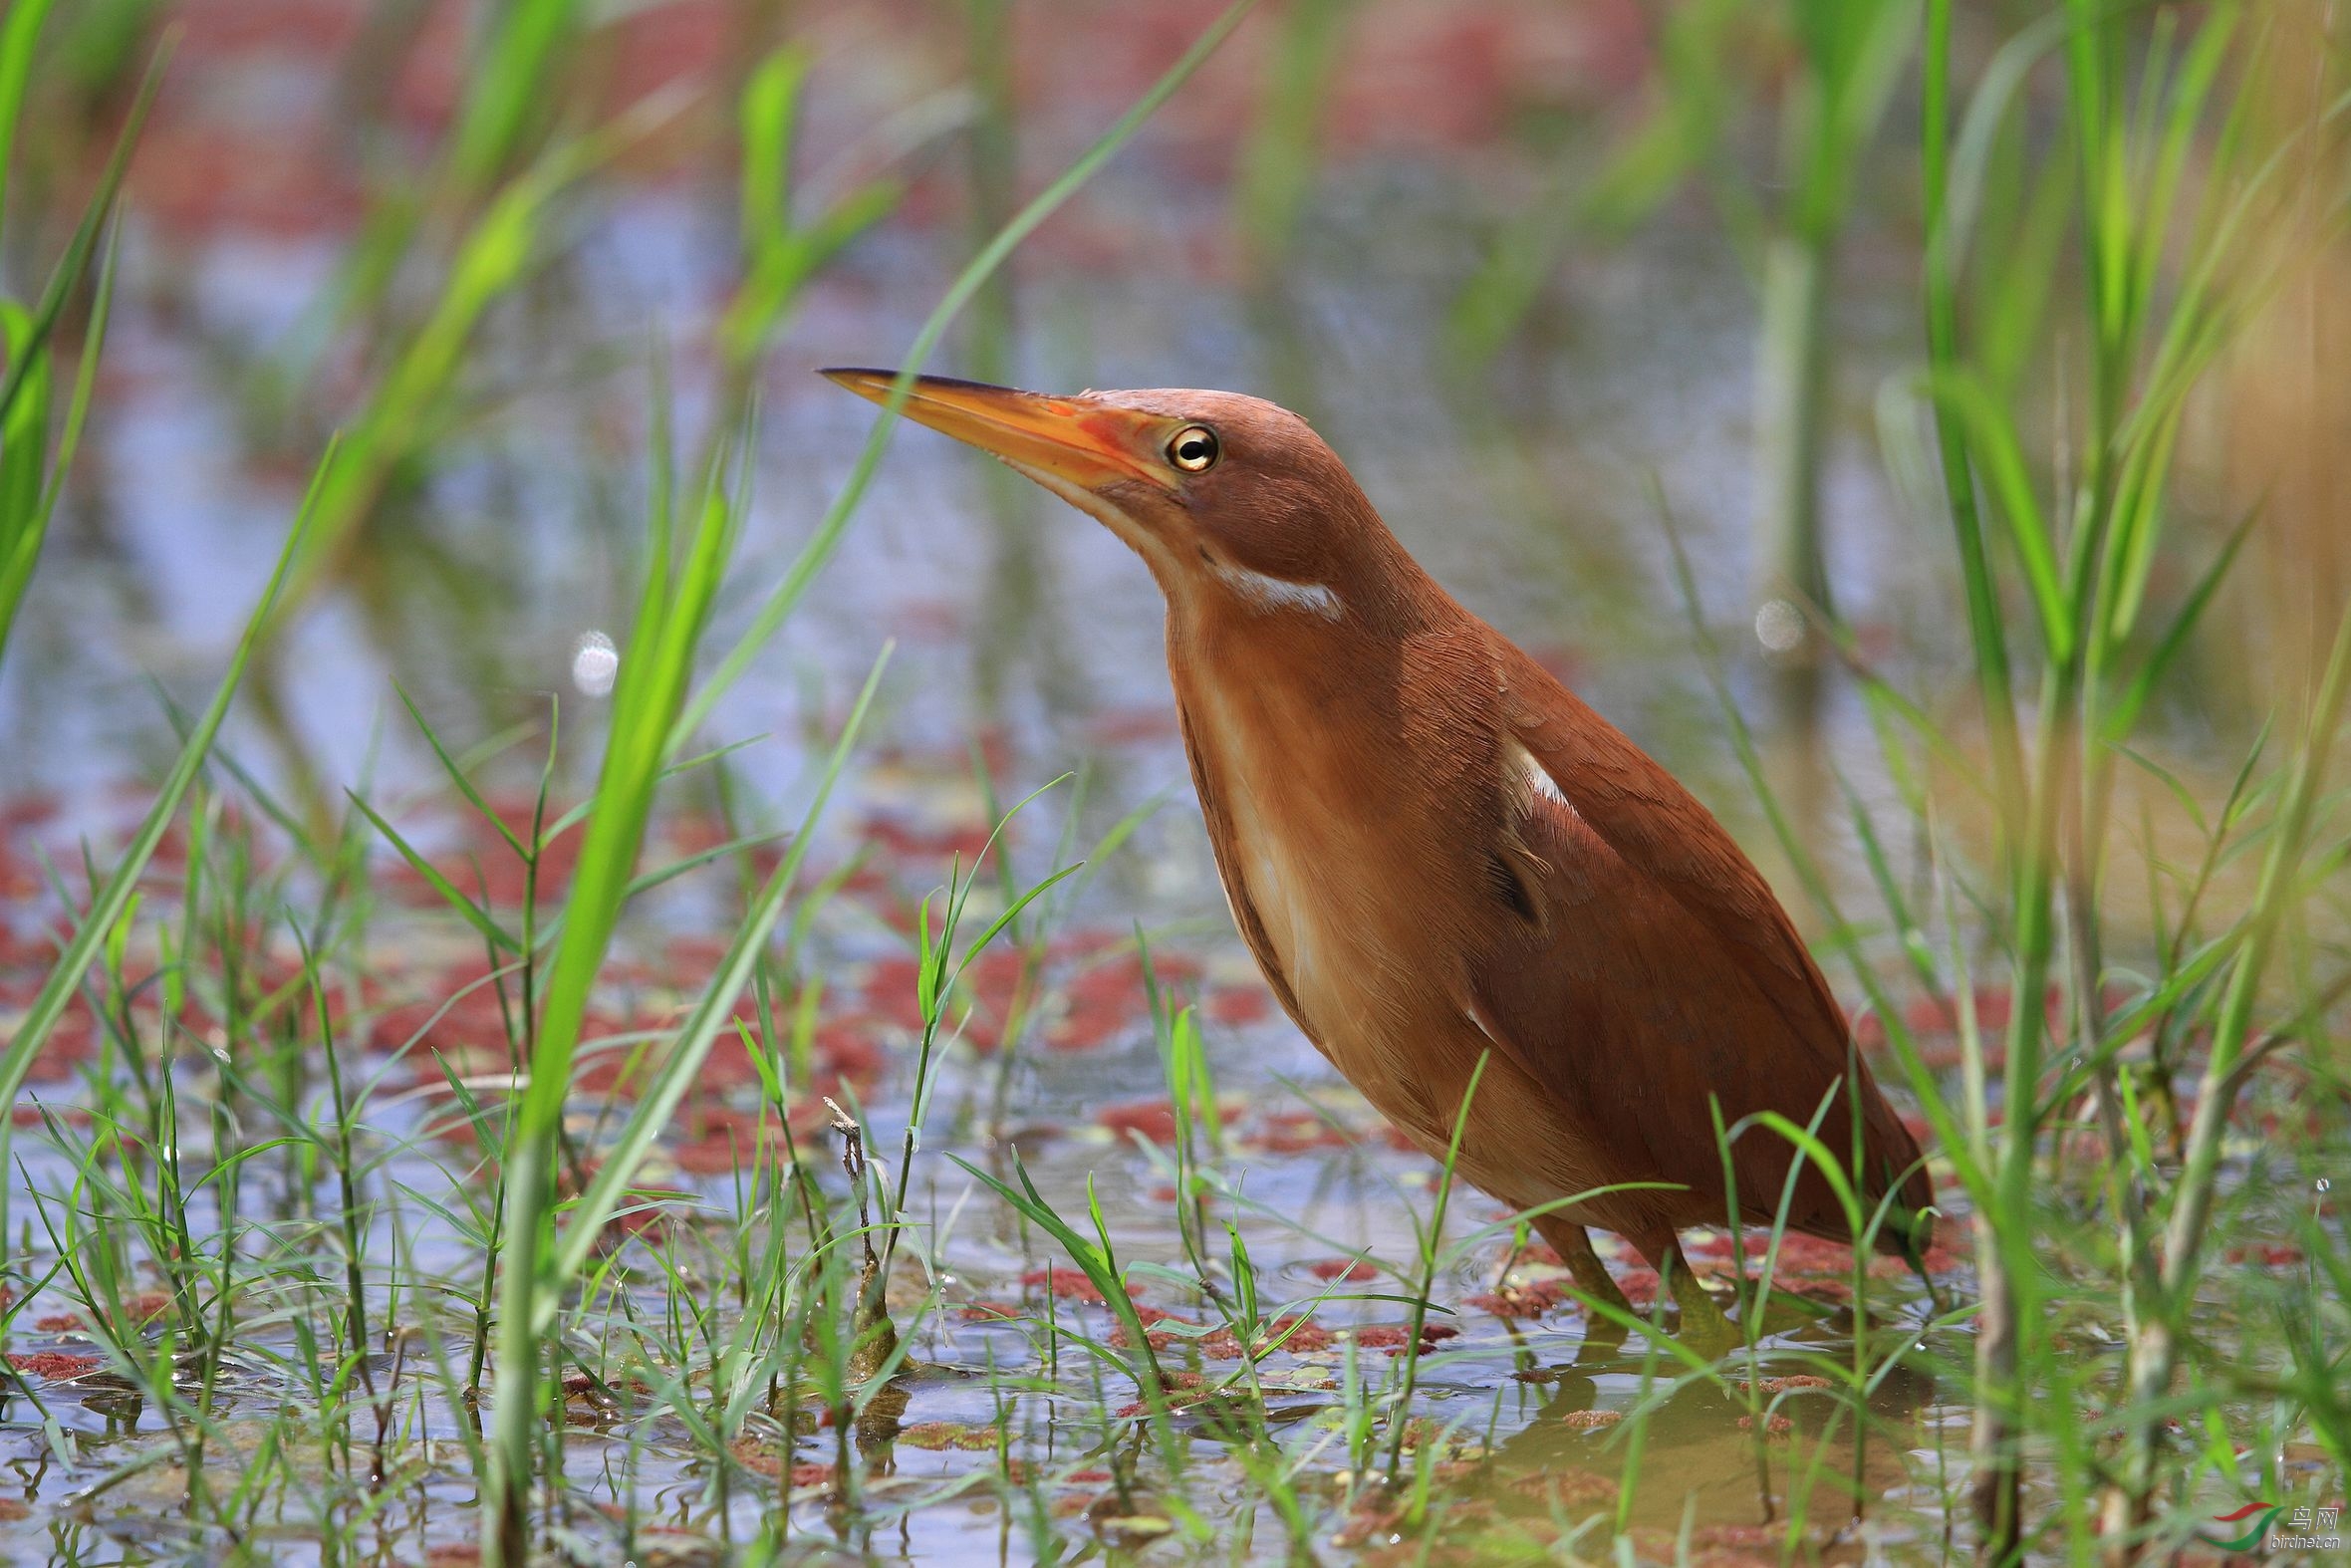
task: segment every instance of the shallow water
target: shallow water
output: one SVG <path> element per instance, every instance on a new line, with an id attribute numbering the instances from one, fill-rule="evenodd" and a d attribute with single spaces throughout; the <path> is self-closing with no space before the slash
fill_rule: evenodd
<path id="1" fill-rule="evenodd" d="M 1226 921 L 1176 737 L 1150 578 L 1104 531 L 928 431 L 905 429 L 823 584 L 712 721 L 759 820 L 790 821 L 822 745 L 886 641 L 897 645 L 881 707 L 826 826 L 825 868 L 864 852 L 877 870 L 826 910 L 815 938 L 831 1025 L 860 1044 L 823 1048 L 895 1161 L 908 1081 L 906 911 L 987 827 L 966 752 L 982 740 L 1004 801 L 1073 769 L 1087 778 L 1080 844 L 1147 799 L 1166 803 L 1060 915 L 1045 1012 L 1002 1090 L 1013 1114 L 991 1128 L 1000 1056 L 964 1043 L 947 1054 L 911 1206 L 932 1216 L 942 1304 L 914 1340 L 903 1411 L 855 1435 L 862 1506 L 846 1518 L 812 1485 L 794 1494 L 795 1536 L 857 1555 L 960 1565 L 1130 1552 L 1156 1539 L 1152 1498 L 1116 1497 L 1103 1452 L 1133 1432 L 1083 1356 L 1009 1397 L 990 1370 L 1036 1367 L 1035 1327 L 964 1319 L 975 1301 L 1048 1313 L 1032 1272 L 1056 1260 L 941 1157 L 1001 1167 L 1015 1149 L 1062 1213 L 1079 1212 L 1091 1176 L 1123 1259 L 1180 1264 L 1157 1130 L 1168 1097 L 1140 987 L 1115 948 L 1139 924 L 1200 1005 L 1233 1136 L 1216 1166 L 1271 1298 L 1298 1305 L 1338 1290 L 1313 1265 L 1410 1258 L 1432 1179 L 1271 1007 Z M 1692 647 L 1651 485 L 1663 488 L 1743 700 L 1756 695 L 1747 531 L 1752 292 L 1719 231 L 1679 210 L 1639 239 L 1578 255 L 1541 313 L 1490 375 L 1451 377 L 1441 327 L 1493 201 L 1449 152 L 1336 163 L 1277 291 L 1241 288 L 1225 266 L 1222 186 L 1147 136 L 1018 268 L 1019 380 L 1034 387 L 1212 386 L 1258 392 L 1303 410 L 1350 463 L 1403 541 L 1462 600 L 1559 670 L 1756 842 L 1754 815 Z M 642 524 L 649 327 L 690 344 L 724 282 L 731 194 L 723 180 L 612 178 L 568 213 L 569 243 L 480 341 L 463 419 L 261 674 L 283 727 L 241 709 L 225 744 L 272 786 L 429 802 L 441 792 L 394 681 L 450 736 L 469 741 L 564 704 L 566 798 L 587 778 L 600 702 L 571 676 L 581 647 L 626 632 L 626 566 Z M 348 210 L 326 202 L 308 223 L 131 219 L 94 443 L 0 676 L 0 795 L 20 805 L 5 846 L 19 938 L 49 916 L 31 868 L 122 827 L 169 740 L 149 676 L 184 701 L 208 687 L 283 535 L 323 410 L 275 408 L 258 392 L 352 233 Z M 1827 1400 L 1789 1395 L 1794 1432 L 1757 1444 L 1720 1393 L 1690 1388 L 1649 1418 L 1641 1475 L 1625 1477 L 1622 1414 L 1669 1368 L 1589 1339 L 1572 1310 L 1517 1321 L 1468 1303 L 1493 1289 L 1507 1238 L 1493 1234 L 1437 1281 L 1443 1338 L 1422 1363 L 1416 1412 L 1445 1429 L 1443 1480 L 1495 1522 L 1632 1488 L 1629 1523 L 1723 1552 L 1778 1550 L 1759 1529 L 1805 1499 L 1824 1527 L 1845 1523 L 1850 1437 L 1813 1443 Z M 808 374 L 821 364 L 892 364 L 966 250 L 964 232 L 932 207 L 889 222 L 817 285 L 766 375 L 753 506 L 721 640 L 806 535 L 846 474 L 873 410 Z M 1893 495 L 1871 442 L 1875 388 L 1909 357 L 1908 251 L 1866 224 L 1853 243 L 1827 524 L 1839 609 L 1889 673 L 1939 680 L 1958 645 L 1946 551 Z M 465 1151 L 427 1136 L 449 1108 L 425 1047 L 486 1067 L 480 1018 L 436 1023 L 386 1015 L 480 973 L 385 856 L 386 917 L 371 948 L 371 1134 L 387 1152 L 373 1234 L 417 1282 L 461 1277 L 477 1253 L 402 1190 L 446 1194 L 479 1180 Z M 0 1450 L 29 1507 L 0 1533 L 23 1556 L 92 1562 L 177 1560 L 200 1551 L 173 1517 L 187 1484 L 133 1399 L 64 1379 L 0 1409 Z M 575 1401 L 564 1451 L 582 1493 L 629 1497 L 678 1554 L 750 1533 L 774 1501 L 733 1481 L 713 1508 L 709 1460 L 674 1418 L 627 1401 L 617 1414 Z M 1868 1517 L 1835 1556 L 1934 1556 L 1967 1426 L 1925 1371 L 1889 1378 L 1858 1469 Z M 396 1561 L 474 1536 L 463 1409 L 421 1392 L 399 1415 L 399 1496 L 356 1547 Z M 707 971 L 732 902 L 709 872 L 646 901 L 605 1000 L 613 1029 L 654 1028 Z M 1316 1475 L 1350 1468 L 1337 1424 L 1352 1379 L 1388 1376 L 1387 1347 L 1340 1340 L 1263 1368 L 1283 1446 Z M 1272 1562 L 1286 1541 L 1204 1417 L 1182 1415 L 1205 1536 L 1159 1550 Z M 742 1078 L 709 1085 L 646 1178 L 732 1210 L 723 1155 L 757 1095 Z M 291 1339 L 256 1330 L 221 1389 L 230 1445 L 300 1389 Z M 1887 790 L 1862 704 L 1840 686 L 1813 740 L 1873 802 Z M 1852 1321 L 1830 1308 L 1767 1343 L 1781 1373 L 1804 1351 L 1847 1357 Z M 71 1175 L 24 1132 L 9 1211 L 19 1224 Z M 1050 872 L 1067 786 L 1012 835 L 1024 878 Z M 203 123 L 255 78 L 204 59 L 180 115 Z M 303 1193 L 263 1163 L 249 1198 L 296 1247 Z M 430 803 L 401 818 L 435 857 L 483 843 Z M 1396 1331 L 1395 1301 L 1327 1301 L 1318 1326 Z M 709 389 L 690 346 L 673 367 L 688 449 Z M 263 1538 L 286 1561 L 316 1549 L 295 1497 Z M 321 62 L 270 53 L 267 80 L 306 103 Z M 645 1245 L 627 1250 L 633 1290 L 652 1311 L 671 1298 Z M 506 806 L 536 772 L 529 744 L 488 769 Z M 759 1457 L 784 1472 L 835 1457 L 834 1433 Z M 1036 1484 L 1007 1486 L 996 1448 L 956 1445 L 995 1427 Z M 1147 1303 L 1206 1319 L 1165 1276 L 1142 1276 Z M 87 1335 L 18 1330 L 17 1349 L 82 1353 Z M 1465 1195 L 1448 1233 L 1491 1224 L 1494 1205 Z M 837 111 L 814 132 L 816 165 L 847 143 Z M 1820 826 L 1838 874 L 1863 880 L 1836 827 Z M 1068 1327 L 1107 1333 L 1101 1308 L 1060 1304 Z M 1832 1294 L 1838 1266 L 1813 1257 L 1798 1283 Z M 677 1205 L 673 1256 L 696 1256 L 695 1221 Z M 35 1079 L 45 1102 L 74 1104 L 71 1081 Z M 726 1323 L 725 1278 L 699 1281 Z M 38 978 L 30 948 L 0 978 Z M 1349 1544 L 1389 1544 L 1375 1518 Z"/>

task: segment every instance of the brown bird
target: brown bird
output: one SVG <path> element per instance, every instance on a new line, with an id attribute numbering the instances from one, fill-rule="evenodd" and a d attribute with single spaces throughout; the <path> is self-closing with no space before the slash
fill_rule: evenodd
<path id="1" fill-rule="evenodd" d="M 983 449 L 1107 526 L 1145 559 L 1166 599 L 1168 660 L 1194 782 L 1234 920 L 1281 1004 L 1316 1047 L 1418 1147 L 1441 1160 L 1481 1059 L 1458 1156 L 1457 1173 L 1507 1205 L 1543 1210 L 1533 1222 L 1588 1292 L 1622 1303 L 1583 1226 L 1622 1234 L 1669 1280 L 1687 1328 L 1723 1321 L 1679 1254 L 1678 1229 L 1726 1222 L 1724 1176 L 1709 1099 L 1727 1125 L 1766 1110 L 1807 1125 L 1835 1087 L 1820 1135 L 1849 1164 L 1859 1100 L 1860 1191 L 1869 1206 L 1893 1192 L 1879 1244 L 1916 1262 L 1927 1244 L 1934 1193 L 1917 1145 L 1850 1048 L 1847 1019 L 1770 888 L 1718 822 L 1657 762 L 1427 575 L 1390 532 L 1342 462 L 1299 416 L 1250 395 L 1187 390 L 1089 392 L 1067 398 L 927 376 L 913 382 L 905 415 Z M 1770 1224 L 1794 1156 L 1783 1138 L 1755 1129 L 1733 1145 L 1741 1220 Z M 1851 1231 L 1829 1183 L 1808 1164 L 1795 1179 L 1791 1228 L 1842 1241 Z M 841 368 L 823 374 L 876 402 L 887 401 L 895 373 Z"/>

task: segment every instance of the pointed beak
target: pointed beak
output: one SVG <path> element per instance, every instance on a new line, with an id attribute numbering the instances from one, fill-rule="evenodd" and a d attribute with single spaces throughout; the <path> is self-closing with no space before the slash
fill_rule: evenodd
<path id="1" fill-rule="evenodd" d="M 1152 415 L 1090 402 L 940 377 L 918 377 L 913 382 L 902 409 L 905 416 L 993 454 L 1021 470 L 1057 479 L 1089 491 L 1138 480 L 1173 488 L 1152 462 L 1151 429 L 1161 421 Z M 844 368 L 821 371 L 827 379 L 877 403 L 887 404 L 897 372 Z"/>

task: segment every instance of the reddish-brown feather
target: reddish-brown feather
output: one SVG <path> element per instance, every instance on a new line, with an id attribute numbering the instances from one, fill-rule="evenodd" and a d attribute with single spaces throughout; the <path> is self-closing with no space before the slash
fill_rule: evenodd
<path id="1" fill-rule="evenodd" d="M 1722 1182 L 1707 1098 L 1718 1098 L 1725 1127 L 1766 1109 L 1805 1126 L 1850 1072 L 1861 1087 L 1863 1192 L 1872 1202 L 1900 1178 L 1904 1208 L 1924 1208 L 1934 1200 L 1917 1146 L 1854 1053 L 1843 1012 L 1767 884 L 1717 821 L 1665 770 L 1525 654 L 1496 637 L 1505 677 L 1507 730 L 1559 786 L 1569 805 L 1530 795 L 1522 828 L 1530 855 L 1543 864 L 1538 898 L 1547 918 L 1518 945 L 1489 952 L 1471 980 L 1498 1036 L 1536 1079 L 1588 1113 L 1591 1133 L 1625 1169 L 1718 1194 Z M 1733 1145 L 1742 1211 L 1767 1223 L 1777 1204 L 1793 1151 L 1781 1135 L 1757 1128 Z M 1790 1207 L 1792 1228 L 1843 1239 L 1848 1222 L 1827 1180 L 1807 1165 Z M 1852 1103 L 1841 1090 L 1819 1125 L 1822 1141 L 1845 1162 L 1853 1149 Z"/>

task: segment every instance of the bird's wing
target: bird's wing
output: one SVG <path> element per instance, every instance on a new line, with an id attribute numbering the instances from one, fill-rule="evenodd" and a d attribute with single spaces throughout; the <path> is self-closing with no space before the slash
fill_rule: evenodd
<path id="1" fill-rule="evenodd" d="M 1768 885 L 1712 816 L 1657 763 L 1523 654 L 1503 646 L 1499 748 L 1506 861 L 1527 895 L 1511 904 L 1532 916 L 1495 924 L 1496 938 L 1469 962 L 1471 1016 L 1542 1083 L 1577 1109 L 1619 1171 L 1718 1192 L 1722 1176 L 1707 1101 L 1717 1096 L 1726 1126 L 1756 1111 L 1775 1110 L 1803 1126 L 1848 1070 L 1848 1027 L 1843 1013 Z M 1860 1066 L 1866 1191 L 1880 1194 L 1917 1164 L 1917 1145 Z M 1758 1129 L 1734 1145 L 1742 1209 L 1760 1219 L 1775 1209 L 1791 1156 L 1783 1139 Z M 1826 1182 L 1808 1170 L 1799 1181 L 1790 1221 L 1800 1229 L 1842 1235 L 1845 1221 Z M 1841 1093 L 1820 1127 L 1824 1142 L 1841 1156 L 1851 1148 L 1851 1102 Z M 1905 1182 L 1906 1207 L 1932 1202 L 1931 1186 L 1922 1173 Z"/>

